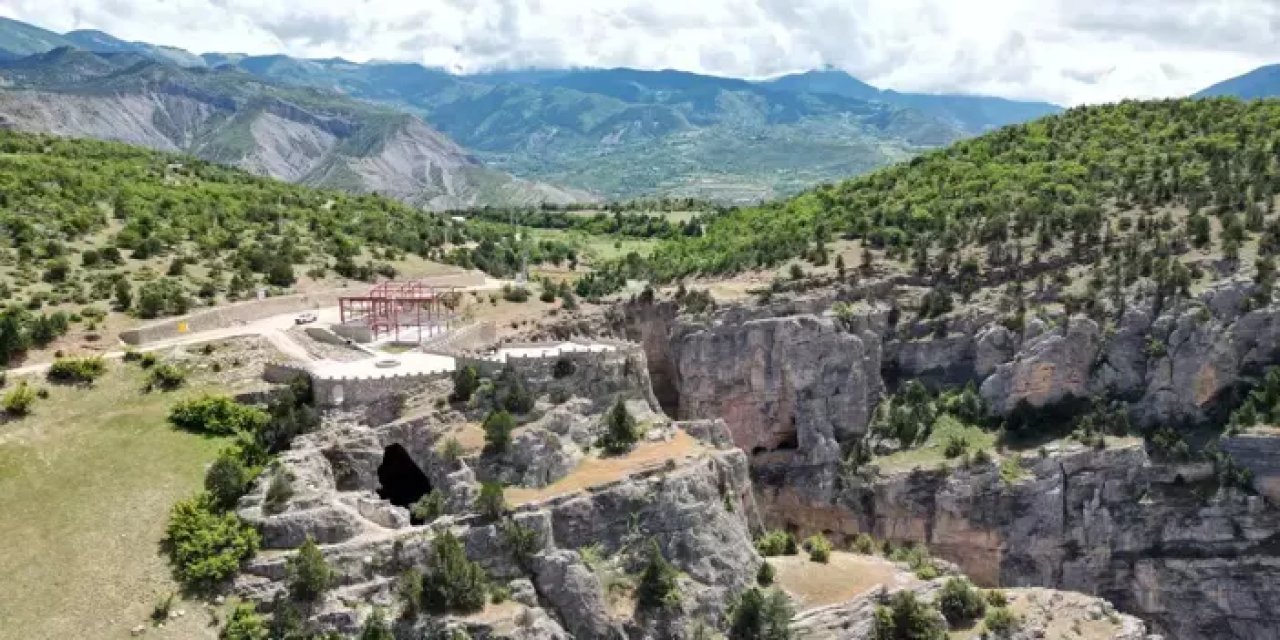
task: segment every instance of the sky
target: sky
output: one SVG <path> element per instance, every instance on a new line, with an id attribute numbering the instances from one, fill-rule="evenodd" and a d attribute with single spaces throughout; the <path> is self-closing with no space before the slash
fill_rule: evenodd
<path id="1" fill-rule="evenodd" d="M 411 61 L 464 73 L 513 68 L 585 66 L 683 70 L 736 77 L 759 78 L 827 66 L 842 69 L 876 86 L 903 91 L 985 94 L 1070 105 L 1187 94 L 1280 58 L 1280 0 L 311 0 L 3 0 L 0 14 L 55 30 L 100 29 L 121 38 L 177 46 L 196 52 L 286 53 L 294 56 Z"/>

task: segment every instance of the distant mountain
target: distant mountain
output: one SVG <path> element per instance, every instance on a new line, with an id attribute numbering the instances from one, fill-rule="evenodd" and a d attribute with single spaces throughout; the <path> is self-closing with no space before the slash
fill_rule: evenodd
<path id="1" fill-rule="evenodd" d="M 1255 99 L 1280 96 L 1280 65 L 1271 65 L 1261 67 L 1242 75 L 1224 81 L 1209 87 L 1195 94 L 1195 97 L 1208 97 L 1231 96 L 1247 99 Z"/>
<path id="2" fill-rule="evenodd" d="M 115 56 L 130 55 L 188 68 L 189 75 L 212 68 L 217 78 L 255 78 L 268 83 L 340 93 L 412 113 L 474 152 L 478 162 L 518 175 L 565 185 L 615 198 L 646 196 L 688 196 L 735 201 L 765 199 L 802 190 L 814 184 L 860 174 L 990 129 L 1060 111 L 1053 105 L 974 96 L 910 94 L 880 90 L 839 71 L 821 70 L 759 82 L 667 70 L 605 69 L 533 69 L 460 76 L 414 64 L 380 62 L 356 63 L 340 59 L 311 60 L 279 55 L 254 56 L 232 53 L 206 53 L 198 56 L 182 50 L 122 40 L 98 31 L 77 31 L 61 35 L 10 20 L 0 25 L 0 57 L 15 58 L 68 45 Z M 56 72 L 71 76 L 82 71 L 61 69 Z"/>
<path id="3" fill-rule="evenodd" d="M 459 76 L 409 63 L 359 64 L 343 61 L 298 60 L 282 56 L 249 57 L 236 61 L 237 67 L 278 82 L 334 89 L 369 100 L 382 102 L 415 112 L 491 164 L 514 173 L 590 190 L 616 199 L 648 195 L 688 196 L 739 201 L 761 199 L 794 192 L 816 183 L 865 172 L 964 137 L 965 130 L 919 111 L 835 95 L 783 91 L 743 80 L 672 71 L 621 69 L 546 70 Z"/>
<path id="4" fill-rule="evenodd" d="M 946 121 L 970 134 L 979 134 L 989 130 L 1061 112 L 1063 108 L 1049 103 L 1014 101 L 996 97 L 944 94 L 901 93 L 890 90 L 880 90 L 857 79 L 842 71 L 827 69 L 785 76 L 763 83 L 770 87 L 798 92 L 829 93 L 862 100 L 878 101 L 898 106 L 912 108 Z"/>
<path id="5" fill-rule="evenodd" d="M 72 45 L 70 41 L 59 34 L 27 23 L 6 18 L 0 16 L 0 60 L 10 60 L 48 51 L 57 48 Z"/>
<path id="6" fill-rule="evenodd" d="M 0 126 L 67 136 L 115 140 L 167 151 L 179 151 L 267 176 L 308 185 L 378 193 L 421 206 L 440 209 L 487 204 L 498 205 L 582 201 L 590 195 L 518 179 L 485 165 L 415 116 L 327 92 L 273 83 L 237 69 L 182 68 L 156 59 L 154 49 L 113 42 L 116 53 L 95 53 L 66 47 L 0 64 Z"/>

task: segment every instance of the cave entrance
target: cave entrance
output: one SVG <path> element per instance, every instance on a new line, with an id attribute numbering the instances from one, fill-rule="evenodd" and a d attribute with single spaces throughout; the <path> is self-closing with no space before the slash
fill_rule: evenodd
<path id="1" fill-rule="evenodd" d="M 380 486 L 377 492 L 379 496 L 395 505 L 408 508 L 424 495 L 430 492 L 432 487 L 427 476 L 413 460 L 403 446 L 397 443 L 385 448 L 382 461 L 377 470 L 377 474 Z"/>

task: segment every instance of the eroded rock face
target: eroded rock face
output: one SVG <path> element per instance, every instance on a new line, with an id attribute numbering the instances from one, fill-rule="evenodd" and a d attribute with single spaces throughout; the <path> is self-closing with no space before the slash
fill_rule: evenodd
<path id="1" fill-rule="evenodd" d="M 1082 448 L 1024 460 L 1025 476 L 1013 482 L 1001 479 L 997 467 L 899 474 L 844 493 L 840 501 L 865 529 L 881 537 L 925 543 L 934 553 L 953 561 L 976 580 L 989 585 L 1054 587 L 1104 596 L 1124 610 L 1153 621 L 1157 629 L 1177 638 L 1280 638 L 1280 587 L 1280 557 L 1271 543 L 1280 530 L 1280 515 L 1260 497 L 1217 488 L 1211 467 L 1203 465 L 1165 465 L 1152 462 L 1140 445 L 1102 451 Z"/>
<path id="2" fill-rule="evenodd" d="M 811 315 L 748 321 L 740 325 L 718 325 L 681 335 L 677 345 L 681 419 L 722 418 L 728 425 L 735 443 L 745 451 L 796 449 L 812 464 L 839 461 L 839 442 L 863 433 L 879 389 L 878 349 L 869 349 L 865 339 L 836 329 L 832 322 Z"/>
<path id="3" fill-rule="evenodd" d="M 1027 341 L 1017 353 L 1013 361 L 997 365 L 993 373 L 984 380 L 981 386 L 981 394 L 995 412 L 1004 413 L 1011 411 L 1021 402 L 1037 407 L 1056 402 L 1070 396 L 1085 396 L 1090 375 L 1101 341 L 1101 333 L 1097 324 L 1088 318 L 1077 317 L 1072 319 L 1065 332 L 1049 331 Z"/>

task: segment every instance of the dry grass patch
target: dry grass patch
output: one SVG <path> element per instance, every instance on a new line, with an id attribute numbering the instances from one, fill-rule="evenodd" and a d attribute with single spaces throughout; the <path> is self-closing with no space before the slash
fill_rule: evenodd
<path id="1" fill-rule="evenodd" d="M 806 554 L 770 557 L 766 559 L 775 569 L 775 583 L 796 599 L 797 609 L 802 610 L 844 602 L 867 592 L 881 585 L 906 585 L 916 582 L 915 577 L 903 572 L 885 558 L 833 551 L 828 563 L 811 562 Z"/>
<path id="2" fill-rule="evenodd" d="M 600 457 L 598 452 L 594 452 L 583 460 L 575 470 L 565 477 L 547 487 L 535 488 L 509 487 L 506 491 L 507 501 L 514 505 L 543 500 L 554 496 L 576 492 L 591 487 L 619 480 L 629 475 L 646 469 L 655 468 L 669 460 L 679 460 L 704 451 L 702 444 L 682 430 L 677 429 L 670 441 L 661 442 L 640 442 L 629 454 L 622 456 Z"/>

